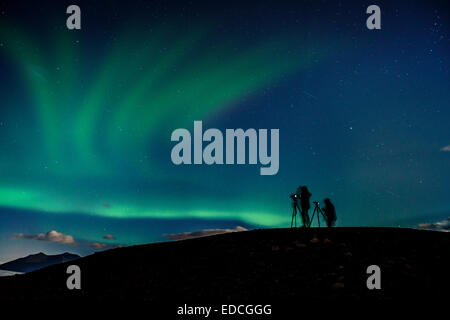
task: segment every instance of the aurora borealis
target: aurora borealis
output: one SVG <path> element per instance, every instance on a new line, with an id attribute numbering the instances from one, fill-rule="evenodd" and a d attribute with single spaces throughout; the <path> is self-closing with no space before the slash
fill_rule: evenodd
<path id="1" fill-rule="evenodd" d="M 103 241 L 104 234 L 111 233 L 117 238 L 112 243 L 128 245 L 162 240 L 164 233 L 192 231 L 204 228 L 265 227 L 287 226 L 290 218 L 289 194 L 300 184 L 308 185 L 315 199 L 332 198 L 338 210 L 338 225 L 407 225 L 411 219 L 447 215 L 450 210 L 450 152 L 440 150 L 449 145 L 449 60 L 448 9 L 443 1 L 382 3 L 383 29 L 373 32 L 365 29 L 365 11 L 360 2 L 328 3 L 301 1 L 297 3 L 262 2 L 256 5 L 238 3 L 138 1 L 78 2 L 82 12 L 82 29 L 69 31 L 65 26 L 65 3 L 19 1 L 1 4 L 0 27 L 0 150 L 0 261 L 35 250 L 31 241 L 11 238 L 14 233 L 32 234 L 56 230 L 85 241 Z M 175 166 L 170 159 L 172 130 L 182 127 L 191 129 L 194 120 L 202 120 L 205 126 L 217 128 L 280 128 L 280 170 L 274 177 L 260 176 L 255 166 Z"/>

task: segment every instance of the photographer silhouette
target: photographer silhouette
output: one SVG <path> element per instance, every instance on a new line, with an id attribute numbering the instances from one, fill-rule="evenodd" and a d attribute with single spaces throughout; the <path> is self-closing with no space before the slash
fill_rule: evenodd
<path id="1" fill-rule="evenodd" d="M 297 195 L 300 199 L 300 211 L 302 218 L 303 226 L 305 227 L 309 227 L 310 225 L 310 221 L 308 212 L 310 208 L 310 198 L 312 194 L 308 191 L 307 186 L 299 186 L 297 190 Z"/>
<path id="2" fill-rule="evenodd" d="M 335 208 L 333 204 L 331 202 L 329 198 L 325 198 L 327 199 L 324 199 L 325 207 L 323 208 L 322 209 L 324 213 L 324 217 L 327 223 L 327 225 L 330 229 L 332 227 L 337 219 Z"/>

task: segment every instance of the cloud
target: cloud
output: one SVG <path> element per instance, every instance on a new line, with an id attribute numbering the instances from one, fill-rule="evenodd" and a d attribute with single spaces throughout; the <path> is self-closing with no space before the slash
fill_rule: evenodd
<path id="1" fill-rule="evenodd" d="M 208 229 L 192 232 L 187 232 L 175 234 L 164 234 L 165 237 L 171 240 L 182 240 L 195 238 L 220 234 L 227 233 L 244 231 L 248 231 L 245 227 L 238 226 L 234 229 Z"/>
<path id="2" fill-rule="evenodd" d="M 35 240 L 52 242 L 59 243 L 74 245 L 76 245 L 77 244 L 74 239 L 72 235 L 66 235 L 60 232 L 54 231 L 56 230 L 52 230 L 46 233 L 41 233 L 33 235 L 26 235 L 22 233 L 14 234 L 13 236 L 14 238 L 23 239 Z"/>
<path id="3" fill-rule="evenodd" d="M 417 226 L 421 229 L 433 230 L 438 231 L 446 232 L 450 232 L 450 217 L 435 223 L 426 223 L 420 224 Z"/>
<path id="4" fill-rule="evenodd" d="M 110 240 L 114 240 L 116 239 L 115 236 L 114 236 L 111 234 L 106 234 L 102 237 L 105 239 Z"/>
<path id="5" fill-rule="evenodd" d="M 21 233 L 17 233 L 13 235 L 14 238 L 21 239 L 35 240 L 66 244 L 73 245 L 78 245 L 84 247 L 89 247 L 96 250 L 116 247 L 107 244 L 98 242 L 80 239 L 76 242 L 73 236 L 64 234 L 57 231 L 53 230 L 45 233 L 34 234 L 28 235 Z M 103 237 L 106 239 L 116 239 L 112 234 L 107 234 Z"/>
<path id="6" fill-rule="evenodd" d="M 91 242 L 91 247 L 95 249 L 103 249 L 107 247 L 107 244 L 95 242 L 93 242 L 92 244 Z"/>
<path id="7" fill-rule="evenodd" d="M 450 152 L 450 145 L 449 145 L 442 147 L 440 150 L 440 151 L 445 152 Z"/>

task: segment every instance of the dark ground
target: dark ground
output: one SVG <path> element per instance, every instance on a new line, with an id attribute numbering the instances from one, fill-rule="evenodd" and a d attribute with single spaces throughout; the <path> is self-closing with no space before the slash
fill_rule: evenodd
<path id="1" fill-rule="evenodd" d="M 269 229 L 234 233 L 174 242 L 160 243 L 114 249 L 99 253 L 67 263 L 52 266 L 24 275 L 0 278 L 0 300 L 134 300 L 180 304 L 193 302 L 199 304 L 216 303 L 221 304 L 229 302 L 273 304 L 280 302 L 300 301 L 304 298 L 310 300 L 383 301 L 430 298 L 448 299 L 450 233 L 392 228 L 368 228 L 300 229 Z M 66 287 L 66 267 L 71 264 L 80 265 L 82 276 L 82 290 L 69 291 Z M 368 290 L 366 286 L 366 267 L 374 264 L 381 267 L 381 290 Z"/>

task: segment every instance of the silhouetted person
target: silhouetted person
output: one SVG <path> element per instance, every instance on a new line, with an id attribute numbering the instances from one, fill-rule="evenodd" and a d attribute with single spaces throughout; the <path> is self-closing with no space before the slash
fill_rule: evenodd
<path id="1" fill-rule="evenodd" d="M 324 199 L 325 206 L 326 207 L 322 208 L 327 224 L 328 227 L 332 227 L 337 219 L 336 214 L 335 208 L 333 204 L 331 202 L 329 198 L 325 198 L 327 199 Z"/>
<path id="2" fill-rule="evenodd" d="M 310 225 L 310 221 L 308 212 L 310 208 L 310 200 L 311 194 L 308 190 L 306 186 L 301 186 L 297 189 L 297 193 L 300 198 L 300 210 L 302 218 L 303 226 L 305 227 L 309 227 Z"/>

